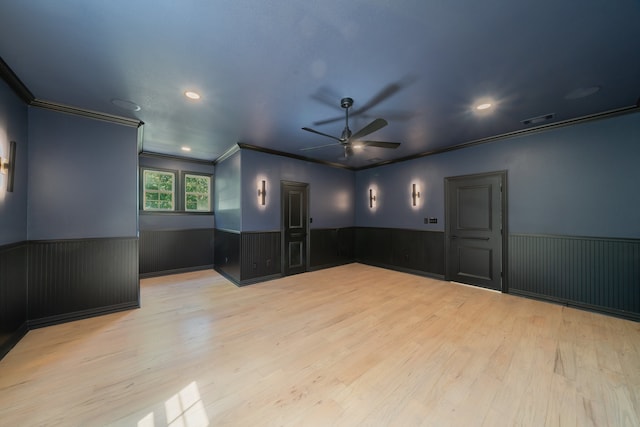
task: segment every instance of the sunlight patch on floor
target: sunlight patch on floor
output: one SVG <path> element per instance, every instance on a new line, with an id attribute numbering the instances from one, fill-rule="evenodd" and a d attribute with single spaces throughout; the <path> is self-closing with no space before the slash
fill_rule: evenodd
<path id="1" fill-rule="evenodd" d="M 155 427 L 154 414 L 155 413 L 151 412 L 144 417 L 137 423 L 137 427 Z"/>
<path id="2" fill-rule="evenodd" d="M 194 380 L 188 385 L 165 401 L 165 405 L 166 425 L 170 427 L 206 427 L 210 424 L 202 401 L 197 384 Z M 137 423 L 137 427 L 156 427 L 155 420 L 155 415 L 152 411 Z"/>

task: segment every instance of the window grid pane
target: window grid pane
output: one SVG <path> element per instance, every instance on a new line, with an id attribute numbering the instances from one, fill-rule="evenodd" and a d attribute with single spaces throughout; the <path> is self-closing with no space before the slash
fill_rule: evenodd
<path id="1" fill-rule="evenodd" d="M 210 185 L 211 179 L 209 176 L 185 174 L 185 211 L 211 211 L 210 198 Z"/>
<path id="2" fill-rule="evenodd" d="M 175 188 L 175 177 L 174 173 L 151 170 L 145 170 L 143 175 L 144 179 L 143 187 L 144 189 L 144 210 L 175 210 L 174 200 Z"/>

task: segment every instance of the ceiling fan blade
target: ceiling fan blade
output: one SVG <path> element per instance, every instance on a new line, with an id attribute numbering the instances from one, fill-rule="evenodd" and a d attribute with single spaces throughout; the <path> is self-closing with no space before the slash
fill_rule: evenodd
<path id="1" fill-rule="evenodd" d="M 355 110 L 352 114 L 355 115 L 360 114 L 367 111 L 380 103 L 390 97 L 397 92 L 402 88 L 399 84 L 395 83 L 391 83 L 385 87 L 366 103 L 361 107 Z"/>
<path id="2" fill-rule="evenodd" d="M 405 112 L 383 112 L 377 111 L 378 115 L 383 116 L 387 119 L 391 119 L 395 121 L 404 121 L 409 119 L 415 116 L 415 113 Z M 344 116 L 340 117 L 335 117 L 314 122 L 312 123 L 317 126 L 345 120 L 344 119 Z M 370 118 L 375 116 L 370 115 L 363 111 L 358 110 L 349 114 L 350 117 L 358 116 L 364 118 Z"/>
<path id="3" fill-rule="evenodd" d="M 336 140 L 340 142 L 344 142 L 339 138 L 313 129 L 310 128 L 305 127 L 301 128 L 306 131 L 318 134 L 332 139 Z"/>
<path id="4" fill-rule="evenodd" d="M 388 124 L 386 120 L 379 118 L 377 118 L 363 128 L 351 135 L 350 140 L 356 140 L 367 135 L 376 131 L 384 127 Z"/>
<path id="5" fill-rule="evenodd" d="M 385 118 L 386 120 L 397 121 L 405 121 L 410 119 L 416 116 L 416 113 L 412 113 L 407 111 L 384 111 L 376 110 L 376 116 L 380 116 Z M 363 114 L 359 117 L 373 117 L 367 114 Z"/>
<path id="6" fill-rule="evenodd" d="M 339 121 L 344 121 L 345 117 L 343 116 L 339 117 L 336 117 L 318 121 L 312 123 L 317 126 L 331 123 Z"/>
<path id="7" fill-rule="evenodd" d="M 366 140 L 368 141 L 358 141 L 356 142 L 365 146 L 384 148 L 388 148 L 393 149 L 398 148 L 401 144 L 396 142 L 374 141 L 370 141 Z"/>
<path id="8" fill-rule="evenodd" d="M 326 144 L 317 146 L 302 148 L 301 147 L 300 151 L 306 151 L 318 149 L 328 147 L 330 146 L 343 145 L 339 143 L 329 143 L 331 144 Z"/>
<path id="9" fill-rule="evenodd" d="M 311 98 L 332 108 L 340 110 L 341 109 L 340 105 L 335 102 L 336 99 L 340 99 L 340 95 L 335 91 L 330 88 L 326 87 L 320 87 L 315 93 L 311 95 Z"/>

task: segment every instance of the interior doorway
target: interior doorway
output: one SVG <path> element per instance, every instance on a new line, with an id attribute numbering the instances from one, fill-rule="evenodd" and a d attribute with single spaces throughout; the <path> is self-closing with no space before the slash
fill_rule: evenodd
<path id="1" fill-rule="evenodd" d="M 282 254 L 281 258 L 282 262 L 282 274 L 286 276 L 308 271 L 308 256 L 309 218 L 308 214 L 309 192 L 309 185 L 305 183 L 286 181 L 281 181 L 281 216 Z"/>
<path id="2" fill-rule="evenodd" d="M 506 182 L 506 171 L 445 178 L 445 242 L 446 264 L 445 279 L 506 292 L 507 201 Z"/>

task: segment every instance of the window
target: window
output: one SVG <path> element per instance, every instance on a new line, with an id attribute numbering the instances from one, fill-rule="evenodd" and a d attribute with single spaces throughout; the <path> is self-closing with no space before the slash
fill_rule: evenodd
<path id="1" fill-rule="evenodd" d="M 207 175 L 201 175 L 189 173 L 184 173 L 184 195 L 185 211 L 200 211 L 207 212 L 211 211 L 211 177 Z"/>
<path id="2" fill-rule="evenodd" d="M 172 211 L 176 209 L 175 198 L 175 190 L 176 176 L 173 172 L 145 169 L 143 172 L 143 197 L 144 205 L 143 210 L 158 211 Z"/>
<path id="3" fill-rule="evenodd" d="M 213 175 L 205 173 L 170 169 L 156 169 L 141 167 L 139 183 L 140 187 L 140 210 L 147 213 L 179 214 L 212 215 Z"/>

